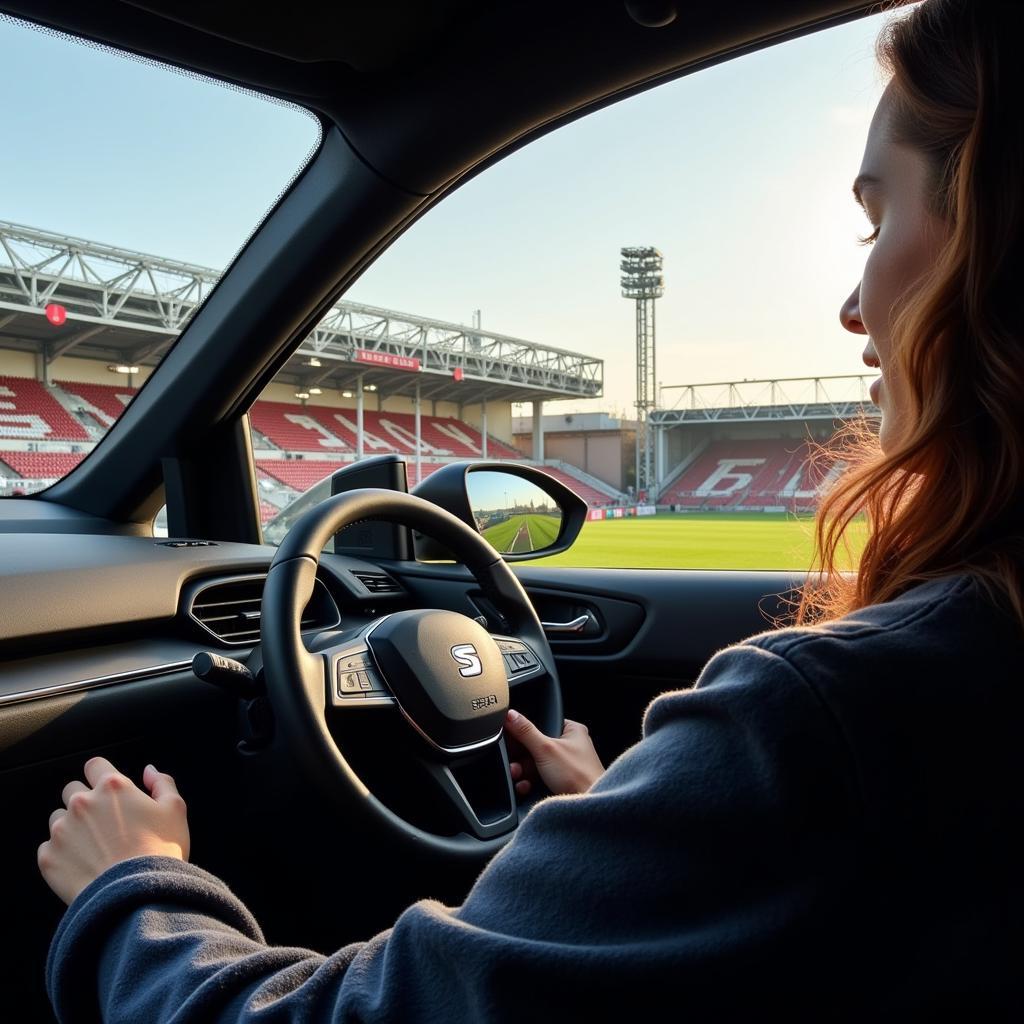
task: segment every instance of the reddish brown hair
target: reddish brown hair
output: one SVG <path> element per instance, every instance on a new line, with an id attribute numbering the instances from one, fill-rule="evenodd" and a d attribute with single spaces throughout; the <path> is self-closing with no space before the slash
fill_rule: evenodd
<path id="1" fill-rule="evenodd" d="M 1024 283 L 1020 282 L 1024 231 L 1024 137 L 1019 106 L 1023 61 L 1016 51 L 1024 35 L 1024 4 L 994 0 L 926 0 L 920 6 L 886 24 L 875 46 L 880 65 L 892 77 L 893 113 L 891 140 L 923 151 L 931 169 L 929 204 L 950 225 L 950 240 L 918 289 L 895 311 L 891 328 L 893 358 L 906 383 L 910 408 L 901 411 L 901 435 L 893 449 L 882 454 L 875 433 L 864 420 L 847 426 L 819 457 L 841 457 L 849 466 L 822 501 L 816 526 L 815 568 L 801 592 L 796 622 L 826 621 L 867 605 L 887 601 L 919 582 L 966 571 L 1024 625 Z M 869 534 L 855 578 L 839 570 L 852 522 L 864 514 Z"/>

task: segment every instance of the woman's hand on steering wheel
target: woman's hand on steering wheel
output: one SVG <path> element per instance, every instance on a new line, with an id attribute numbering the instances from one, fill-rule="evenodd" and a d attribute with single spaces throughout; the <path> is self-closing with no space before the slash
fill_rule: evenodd
<path id="1" fill-rule="evenodd" d="M 576 794 L 585 792 L 605 771 L 585 725 L 567 718 L 560 738 L 548 737 L 520 712 L 511 709 L 506 713 L 505 736 L 509 752 L 511 774 L 518 797 L 526 797 L 539 778 L 554 795 Z"/>

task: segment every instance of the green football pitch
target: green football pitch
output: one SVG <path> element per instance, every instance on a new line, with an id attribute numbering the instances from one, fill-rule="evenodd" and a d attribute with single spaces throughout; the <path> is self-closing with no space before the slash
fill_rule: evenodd
<path id="1" fill-rule="evenodd" d="M 619 568 L 776 569 L 808 571 L 812 560 L 814 519 L 783 513 L 698 514 L 659 514 L 655 516 L 587 522 L 575 543 L 567 552 L 538 560 L 532 564 Z M 866 535 L 865 524 L 857 522 L 850 557 L 840 564 L 840 568 L 854 568 Z"/>
<path id="2" fill-rule="evenodd" d="M 512 515 L 508 520 L 484 530 L 483 535 L 497 550 L 506 553 L 524 553 L 550 546 L 557 537 L 560 527 L 560 519 L 554 516 L 534 514 Z"/>

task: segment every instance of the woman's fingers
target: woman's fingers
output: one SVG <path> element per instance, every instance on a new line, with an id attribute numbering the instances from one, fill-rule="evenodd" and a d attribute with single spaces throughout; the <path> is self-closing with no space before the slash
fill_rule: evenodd
<path id="1" fill-rule="evenodd" d="M 52 812 L 49 819 L 49 826 L 51 830 L 55 822 L 65 815 L 68 812 L 63 808 L 59 808 Z"/>
<path id="2" fill-rule="evenodd" d="M 151 764 L 146 766 L 144 773 L 144 783 L 149 790 L 152 797 L 159 802 L 164 803 L 174 802 L 179 803 L 183 806 L 184 802 L 181 798 L 174 779 L 170 774 L 160 772 Z"/>
<path id="3" fill-rule="evenodd" d="M 516 761 L 510 761 L 510 775 L 514 782 L 514 786 L 516 793 L 520 796 L 524 796 L 531 790 L 531 783 L 530 779 L 524 777 L 525 773 L 524 765 L 520 762 Z"/>
<path id="4" fill-rule="evenodd" d="M 510 773 L 513 781 L 525 780 L 530 781 L 536 781 L 539 777 L 535 764 L 528 756 L 524 761 L 510 760 Z"/>
<path id="5" fill-rule="evenodd" d="M 66 807 L 72 795 L 76 792 L 87 792 L 89 788 L 81 781 L 75 780 L 68 783 L 64 788 L 62 792 L 62 802 Z"/>
<path id="6" fill-rule="evenodd" d="M 107 759 L 101 756 L 97 756 L 89 759 L 85 764 L 84 769 L 85 777 L 89 784 L 95 789 L 104 777 L 110 775 L 118 775 L 120 774 L 112 763 Z"/>

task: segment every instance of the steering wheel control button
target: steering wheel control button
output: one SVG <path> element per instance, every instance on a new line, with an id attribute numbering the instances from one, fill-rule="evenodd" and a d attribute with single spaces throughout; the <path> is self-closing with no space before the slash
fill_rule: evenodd
<path id="1" fill-rule="evenodd" d="M 508 701 L 507 667 L 497 643 L 480 624 L 459 613 L 435 609 L 421 609 L 393 613 L 373 626 L 366 641 L 404 716 L 431 745 L 448 754 L 499 739 Z"/>
<path id="2" fill-rule="evenodd" d="M 368 651 L 364 651 L 357 652 L 348 652 L 342 655 L 339 659 L 339 666 L 345 670 L 352 670 L 356 671 L 373 668 L 373 661 Z"/>
<path id="3" fill-rule="evenodd" d="M 356 671 L 347 671 L 339 664 L 338 681 L 338 690 L 339 696 L 343 696 L 355 694 L 361 696 L 363 688 L 360 683 L 360 673 Z"/>
<path id="4" fill-rule="evenodd" d="M 496 645 L 501 653 L 506 669 L 507 678 L 512 682 L 517 683 L 522 679 L 536 677 L 542 670 L 541 663 L 530 647 L 522 641 L 502 636 L 493 636 Z"/>

